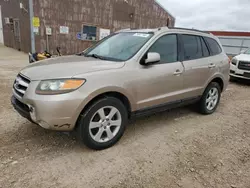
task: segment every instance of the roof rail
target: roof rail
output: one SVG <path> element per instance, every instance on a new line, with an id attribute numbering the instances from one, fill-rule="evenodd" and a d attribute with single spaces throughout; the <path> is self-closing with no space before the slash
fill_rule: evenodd
<path id="1" fill-rule="evenodd" d="M 129 28 L 125 28 L 127 29 L 123 29 L 116 31 L 118 33 L 119 32 L 132 30 Z"/>
<path id="2" fill-rule="evenodd" d="M 176 29 L 183 30 L 194 31 L 203 33 L 210 34 L 210 32 L 204 31 L 199 30 L 195 29 L 184 28 L 178 27 L 167 27 L 170 29 Z"/>

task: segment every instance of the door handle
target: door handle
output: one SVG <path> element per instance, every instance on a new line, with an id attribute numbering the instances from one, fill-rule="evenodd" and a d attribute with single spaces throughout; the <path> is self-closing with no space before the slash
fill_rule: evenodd
<path id="1" fill-rule="evenodd" d="M 214 64 L 211 64 L 207 67 L 209 68 L 213 68 L 217 65 Z"/>
<path id="2" fill-rule="evenodd" d="M 174 74 L 174 75 L 178 76 L 178 75 L 182 74 L 182 73 L 179 69 L 175 71 Z"/>

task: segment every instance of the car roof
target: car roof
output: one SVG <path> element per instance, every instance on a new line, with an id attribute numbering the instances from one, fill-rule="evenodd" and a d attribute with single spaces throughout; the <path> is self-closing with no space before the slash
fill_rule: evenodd
<path id="1" fill-rule="evenodd" d="M 173 27 L 158 27 L 160 28 L 146 29 L 132 29 L 132 30 L 128 28 L 129 29 L 125 29 L 118 31 L 117 32 L 117 33 L 122 32 L 130 32 L 147 33 L 153 33 L 157 34 L 163 32 L 176 32 L 185 34 L 189 34 L 205 36 L 214 38 L 214 35 L 208 32 L 194 29 L 183 28 Z"/>
<path id="2" fill-rule="evenodd" d="M 133 30 L 129 29 L 124 29 L 116 32 L 131 32 L 146 33 L 155 32 L 159 29 L 131 29 Z"/>

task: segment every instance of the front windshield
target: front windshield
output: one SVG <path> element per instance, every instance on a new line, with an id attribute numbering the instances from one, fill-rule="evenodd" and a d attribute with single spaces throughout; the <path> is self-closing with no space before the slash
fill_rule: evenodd
<path id="1" fill-rule="evenodd" d="M 246 54 L 250 55 L 250 48 L 248 49 L 243 53 Z"/>
<path id="2" fill-rule="evenodd" d="M 115 34 L 107 39 L 102 41 L 101 43 L 94 47 L 86 51 L 85 55 L 88 56 L 99 57 L 106 60 L 123 61 L 125 61 L 129 59 L 135 55 L 147 41 L 151 38 L 153 34 L 149 33 L 141 33 L 123 32 L 125 33 L 121 33 Z"/>

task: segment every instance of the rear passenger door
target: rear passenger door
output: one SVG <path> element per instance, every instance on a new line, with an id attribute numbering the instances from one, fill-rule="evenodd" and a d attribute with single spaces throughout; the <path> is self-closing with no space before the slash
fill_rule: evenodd
<path id="1" fill-rule="evenodd" d="M 184 88 L 184 94 L 183 98 L 190 98 L 194 97 L 199 96 L 202 94 L 204 86 L 205 86 L 209 78 L 214 74 L 214 70 L 216 65 L 211 63 L 209 56 L 210 56 L 210 52 L 206 42 L 205 42 L 204 38 L 199 36 L 193 35 L 188 35 L 182 34 L 184 35 L 181 35 L 183 45 L 183 65 L 185 69 L 184 74 L 183 72 Z"/>

